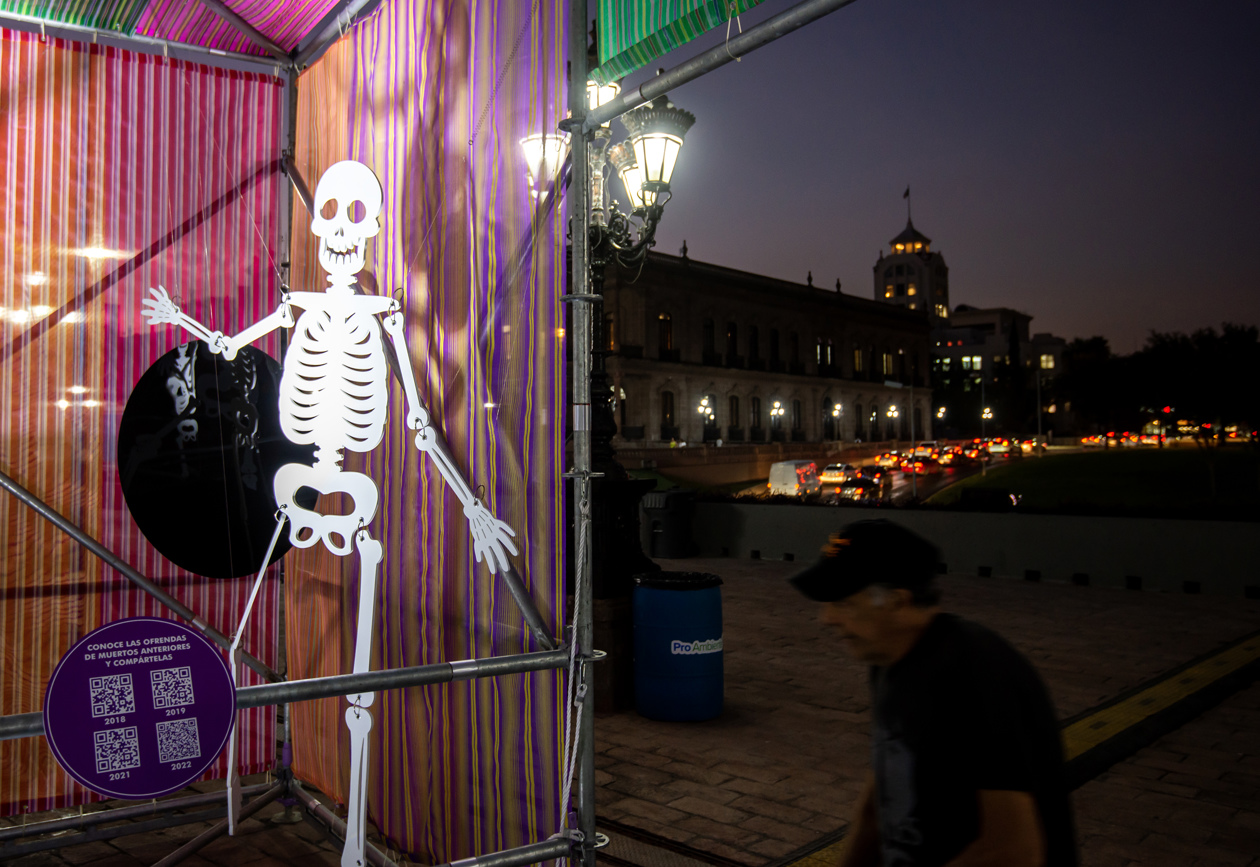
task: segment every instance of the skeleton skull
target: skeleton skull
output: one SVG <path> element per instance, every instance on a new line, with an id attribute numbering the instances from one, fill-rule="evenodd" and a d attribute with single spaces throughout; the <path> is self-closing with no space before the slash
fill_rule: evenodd
<path id="1" fill-rule="evenodd" d="M 322 267 L 332 275 L 335 283 L 348 284 L 353 276 L 363 268 L 366 239 L 376 236 L 380 230 L 378 218 L 382 204 L 382 189 L 374 173 L 366 166 L 356 161 L 347 160 L 336 163 L 325 171 L 316 188 L 311 232 L 321 239 L 318 257 Z"/>

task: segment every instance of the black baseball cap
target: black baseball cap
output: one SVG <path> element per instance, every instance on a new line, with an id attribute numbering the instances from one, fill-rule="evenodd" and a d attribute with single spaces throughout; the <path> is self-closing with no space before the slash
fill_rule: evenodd
<path id="1" fill-rule="evenodd" d="M 936 573 L 939 551 L 931 542 L 903 527 L 884 519 L 857 521 L 830 535 L 819 559 L 811 566 L 789 579 L 795 588 L 808 598 L 824 602 L 841 600 L 875 583 L 890 587 L 913 589 L 929 585 Z"/>

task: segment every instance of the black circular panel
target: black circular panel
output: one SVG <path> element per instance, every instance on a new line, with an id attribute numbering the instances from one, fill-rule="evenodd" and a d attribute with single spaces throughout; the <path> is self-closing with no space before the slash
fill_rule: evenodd
<path id="1" fill-rule="evenodd" d="M 278 395 L 281 367 L 273 358 L 252 347 L 243 347 L 232 362 L 212 353 L 202 341 L 193 341 L 166 354 L 144 373 L 131 393 L 120 424 L 117 460 L 122 490 L 131 514 L 147 539 L 167 558 L 192 573 L 222 579 L 257 573 L 276 525 L 272 480 L 277 469 L 287 463 L 313 464 L 314 446 L 298 446 L 285 438 L 280 428 Z M 286 532 L 280 538 L 270 562 L 282 556 L 290 546 Z"/>

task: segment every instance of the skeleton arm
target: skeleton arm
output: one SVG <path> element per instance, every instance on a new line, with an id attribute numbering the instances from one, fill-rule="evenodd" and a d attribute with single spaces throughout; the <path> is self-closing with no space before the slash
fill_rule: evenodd
<path id="1" fill-rule="evenodd" d="M 508 524 L 495 518 L 473 493 L 437 431 L 430 424 L 430 416 L 419 395 L 403 332 L 404 323 L 396 302 L 382 318 L 385 330 L 392 342 L 398 362 L 407 405 L 406 427 L 417 431 L 415 442 L 418 449 L 428 454 L 441 475 L 462 503 L 474 541 L 474 556 L 478 563 L 484 558 L 492 574 L 502 568 L 506 573 L 511 567 L 507 552 L 515 555 L 519 552 L 511 540 L 515 534 Z"/>
<path id="2" fill-rule="evenodd" d="M 212 353 L 222 353 L 227 360 L 234 360 L 240 348 L 280 327 L 293 327 L 294 320 L 287 294 L 273 313 L 234 336 L 226 336 L 220 331 L 211 332 L 200 323 L 182 312 L 163 287 L 159 285 L 157 289 L 149 288 L 151 298 L 143 300 L 141 315 L 149 320 L 150 325 L 168 323 L 181 326 L 206 343 Z"/>

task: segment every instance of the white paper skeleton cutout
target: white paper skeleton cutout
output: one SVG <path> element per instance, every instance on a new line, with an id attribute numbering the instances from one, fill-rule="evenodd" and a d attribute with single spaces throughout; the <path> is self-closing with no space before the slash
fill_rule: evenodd
<path id="1" fill-rule="evenodd" d="M 181 312 L 163 288 L 151 289 L 141 311 L 151 324 L 179 324 L 231 360 L 241 347 L 280 327 L 294 327 L 292 305 L 302 310 L 284 360 L 280 392 L 281 427 L 287 438 L 298 444 L 315 444 L 315 465 L 286 464 L 274 475 L 275 500 L 290 523 L 290 543 L 300 548 L 321 542 L 338 557 L 357 551 L 360 559 L 360 587 L 353 672 L 368 671 L 374 629 L 377 580 L 383 547 L 366 530 L 378 508 L 378 489 L 369 476 L 340 469 L 343 450 L 368 452 L 381 442 L 387 412 L 389 367 L 382 342 L 381 325 L 391 341 L 400 365 L 407 406 L 406 426 L 416 431 L 415 446 L 427 454 L 461 502 L 473 540 L 476 562 L 484 558 L 491 573 L 509 569 L 509 554 L 516 555 L 512 528 L 494 517 L 476 497 L 430 422 L 429 412 L 419 396 L 404 337 L 400 303 L 388 297 L 355 294 L 355 276 L 364 266 L 366 241 L 379 233 L 383 190 L 373 172 L 360 162 L 342 161 L 328 168 L 317 185 L 311 231 L 320 238 L 318 262 L 329 273 L 327 291 L 286 294 L 275 312 L 234 337 L 211 331 Z M 374 693 L 351 694 L 345 720 L 351 734 L 351 777 L 343 867 L 363 866 L 368 737 Z M 353 510 L 347 515 L 325 515 L 297 506 L 294 495 L 304 486 L 322 493 L 344 492 L 353 499 Z M 235 736 L 233 732 L 229 770 L 235 783 Z"/>

